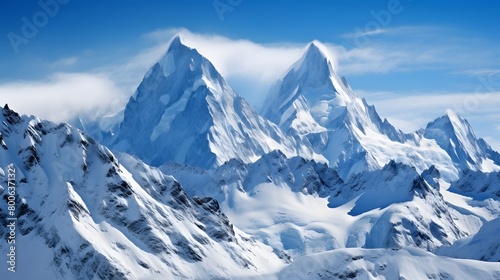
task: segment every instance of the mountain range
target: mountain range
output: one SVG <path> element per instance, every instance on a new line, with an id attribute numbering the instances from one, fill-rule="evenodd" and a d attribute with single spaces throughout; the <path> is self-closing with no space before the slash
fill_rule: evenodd
<path id="1" fill-rule="evenodd" d="M 316 41 L 308 44 L 302 57 L 272 86 L 262 109 L 256 110 L 231 87 L 208 59 L 175 37 L 160 60 L 152 66 L 124 108 L 116 115 L 92 122 L 77 119 L 69 124 L 58 124 L 31 116 L 21 116 L 6 105 L 0 117 L 0 192 L 7 203 L 8 169 L 12 164 L 16 171 L 17 239 L 18 271 L 13 279 L 29 279 L 44 275 L 51 279 L 270 279 L 464 279 L 473 277 L 500 279 L 497 230 L 500 211 L 500 155 L 483 140 L 476 137 L 470 124 L 452 110 L 413 133 L 404 133 L 379 116 L 374 106 L 357 96 L 344 77 L 338 76 L 323 45 Z M 7 226 L 9 219 L 6 210 L 0 206 L 0 223 Z M 9 233 L 6 227 L 0 227 L 0 236 L 7 240 Z M 2 269 L 1 279 L 12 279 L 11 273 Z M 7 251 L 7 242 L 1 242 L 0 251 Z"/>

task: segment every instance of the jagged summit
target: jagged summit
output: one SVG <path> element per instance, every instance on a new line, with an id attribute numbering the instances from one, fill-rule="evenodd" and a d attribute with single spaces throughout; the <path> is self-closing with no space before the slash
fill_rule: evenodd
<path id="1" fill-rule="evenodd" d="M 317 69 L 316 75 L 320 73 L 324 75 L 329 73 L 333 68 L 326 52 L 322 50 L 323 46 L 319 47 L 319 42 L 311 42 L 307 48 L 304 54 L 301 59 L 296 62 L 292 67 L 294 69 L 305 72 L 300 74 L 309 74 L 307 70 L 313 69 Z"/>
<path id="2" fill-rule="evenodd" d="M 498 165 L 500 165 L 498 153 L 492 150 L 490 146 L 485 143 L 484 140 L 477 138 L 471 126 L 467 120 L 463 118 L 452 110 L 447 110 L 445 115 L 429 123 L 424 130 L 423 136 L 430 139 L 434 139 L 440 147 L 448 153 L 458 169 L 463 170 L 469 169 L 476 170 L 480 170 L 488 172 L 498 170 Z"/>
<path id="3" fill-rule="evenodd" d="M 341 78 L 337 74 L 333 66 L 332 60 L 330 58 L 326 47 L 317 41 L 314 41 L 309 44 L 301 58 L 292 65 L 284 79 L 290 81 L 298 81 L 302 87 L 319 88 L 326 88 L 340 95 L 343 94 L 348 93 Z M 312 96 L 306 96 L 310 99 L 317 99 L 319 96 L 310 95 Z M 303 91 L 302 93 L 307 93 L 307 91 Z M 344 98 L 349 99 L 345 95 Z"/>
<path id="4" fill-rule="evenodd" d="M 453 127 L 454 129 L 463 130 L 461 129 L 471 130 L 470 132 L 473 133 L 471 127 L 467 120 L 461 117 L 461 116 L 451 109 L 447 109 L 445 114 L 427 125 L 429 126 L 433 124 L 447 125 Z"/>
<path id="5" fill-rule="evenodd" d="M 180 36 L 176 36 L 172 41 L 167 51 L 163 56 L 146 74 L 141 84 L 132 98 L 134 99 L 139 98 L 145 93 L 165 96 L 160 101 L 163 105 L 168 105 L 181 97 L 185 93 L 180 89 L 189 84 L 195 84 L 198 86 L 203 86 L 216 88 L 218 87 L 225 88 L 229 87 L 224 79 L 218 72 L 210 61 L 201 55 L 197 50 L 182 43 Z M 206 93 L 214 94 L 221 92 L 216 90 L 211 90 Z M 232 90 L 226 93 L 233 94 Z"/>

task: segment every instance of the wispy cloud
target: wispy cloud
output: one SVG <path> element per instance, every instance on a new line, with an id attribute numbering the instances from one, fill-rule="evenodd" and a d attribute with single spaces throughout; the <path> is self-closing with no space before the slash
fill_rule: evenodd
<path id="1" fill-rule="evenodd" d="M 348 75 L 354 75 L 370 73 L 382 73 L 402 71 L 409 71 L 427 69 L 441 69 L 467 75 L 478 74 L 477 70 L 464 73 L 470 69 L 476 69 L 488 66 L 497 66 L 500 62 L 495 48 L 488 41 L 470 36 L 464 37 L 455 29 L 443 26 L 398 26 L 400 27 L 382 28 L 366 31 L 359 30 L 342 36 L 345 40 L 338 48 L 340 71 Z"/>
<path id="2" fill-rule="evenodd" d="M 364 31 L 359 29 L 355 32 L 343 34 L 341 37 L 350 39 L 357 38 L 365 36 L 388 35 L 399 35 L 412 36 L 416 35 L 427 34 L 436 30 L 436 27 L 428 26 L 399 26 L 401 27 L 385 28 L 379 28 L 374 30 Z"/>
<path id="3" fill-rule="evenodd" d="M 464 74 L 470 77 L 474 77 L 499 75 L 498 78 L 499 80 L 500 78 L 500 69 L 474 69 L 470 70 L 467 70 L 459 72 L 458 74 Z"/>
<path id="4" fill-rule="evenodd" d="M 55 68 L 63 67 L 72 66 L 76 65 L 78 63 L 79 59 L 77 56 L 72 56 L 70 57 L 66 57 L 53 62 L 52 64 L 51 62 L 51 66 Z"/>
<path id="5" fill-rule="evenodd" d="M 67 121 L 77 115 L 85 115 L 91 112 L 93 116 L 98 116 L 104 113 L 122 106 L 121 101 L 121 91 L 108 77 L 97 74 L 79 73 L 60 73 L 53 75 L 47 79 L 35 81 L 20 81 L 8 83 L 0 85 L 0 100 L 9 104 L 11 108 L 22 113 L 36 116 L 54 121 Z"/>

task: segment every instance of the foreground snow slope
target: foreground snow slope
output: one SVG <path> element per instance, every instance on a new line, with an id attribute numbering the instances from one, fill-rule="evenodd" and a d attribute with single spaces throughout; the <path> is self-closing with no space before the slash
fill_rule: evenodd
<path id="1" fill-rule="evenodd" d="M 188 197 L 179 183 L 174 179 L 138 161 L 127 161 L 125 166 L 106 148 L 67 124 L 56 124 L 33 117 L 20 116 L 6 107 L 1 109 L 0 122 L 1 143 L 0 152 L 0 191 L 3 197 L 6 191 L 8 165 L 13 164 L 16 171 L 17 195 L 17 272 L 13 275 L 5 269 L 0 270 L 0 279 L 35 279 L 43 275 L 44 279 L 202 279 L 233 279 L 237 277 L 260 275 L 277 269 L 285 263 L 273 253 L 271 248 L 256 241 L 234 228 L 215 200 L 210 198 Z M 0 207 L 0 236 L 6 237 L 7 213 L 5 207 Z M 7 242 L 0 242 L 0 252 L 7 252 Z"/>
<path id="2" fill-rule="evenodd" d="M 483 261 L 500 262 L 500 240 L 498 236 L 500 232 L 500 217 L 484 224 L 478 232 L 472 236 L 459 240 L 450 246 L 444 246 L 436 251 L 437 254 L 451 257 L 469 259 L 474 259 Z"/>
<path id="3" fill-rule="evenodd" d="M 311 280 L 322 279 L 379 279 L 384 280 L 409 279 L 413 280 L 428 279 L 442 279 L 467 280 L 471 279 L 494 280 L 500 279 L 500 263 L 490 263 L 468 260 L 460 260 L 436 256 L 420 249 L 414 248 L 403 248 L 399 250 L 377 249 L 340 249 L 299 258 L 290 265 L 286 267 L 277 275 L 276 279 L 293 280 L 306 279 Z"/>

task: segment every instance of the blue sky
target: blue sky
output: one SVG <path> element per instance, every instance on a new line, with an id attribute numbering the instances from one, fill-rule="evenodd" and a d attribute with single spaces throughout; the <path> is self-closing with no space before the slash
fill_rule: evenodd
<path id="1" fill-rule="evenodd" d="M 326 45 L 340 75 L 345 75 L 353 88 L 370 103 L 376 105 L 380 114 L 407 132 L 418 128 L 444 113 L 448 107 L 470 120 L 478 136 L 485 137 L 495 148 L 500 149 L 500 64 L 500 3 L 496 1 L 307 1 L 223 0 L 192 1 L 84 0 L 47 0 L 39 1 L 4 0 L 0 12 L 0 97 L 22 113 L 33 114 L 59 121 L 90 112 L 94 115 L 105 114 L 123 106 L 147 70 L 164 52 L 171 37 L 180 32 L 186 42 L 211 59 L 232 86 L 257 107 L 272 81 L 280 77 L 290 64 L 297 59 L 308 42 L 317 39 Z"/>

